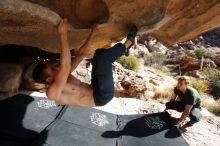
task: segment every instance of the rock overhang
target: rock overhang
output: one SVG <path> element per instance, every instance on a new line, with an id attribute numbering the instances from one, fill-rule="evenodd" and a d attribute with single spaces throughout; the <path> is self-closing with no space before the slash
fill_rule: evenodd
<path id="1" fill-rule="evenodd" d="M 129 27 L 133 24 L 137 25 L 139 29 L 139 33 L 148 33 L 167 46 L 194 38 L 204 32 L 220 25 L 220 0 L 154 0 L 92 0 L 39 0 L 0 0 L 0 44 L 14 44 L 37 47 L 49 52 L 59 52 L 59 37 L 57 31 L 57 26 L 61 18 L 66 17 L 70 21 L 69 34 L 69 43 L 72 49 L 77 49 L 84 43 L 90 31 L 90 27 L 95 23 L 99 23 L 99 29 L 92 41 L 91 50 L 87 53 L 92 55 L 95 49 L 111 44 L 112 42 L 116 42 L 125 37 L 128 31 Z"/>

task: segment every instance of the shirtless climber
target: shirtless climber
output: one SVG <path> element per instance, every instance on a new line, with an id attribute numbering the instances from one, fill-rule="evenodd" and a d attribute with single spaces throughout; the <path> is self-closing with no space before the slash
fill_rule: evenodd
<path id="1" fill-rule="evenodd" d="M 101 106 L 107 103 L 113 98 L 114 94 L 114 87 L 112 69 L 112 63 L 121 56 L 129 53 L 129 48 L 134 44 L 134 40 L 137 33 L 137 29 L 135 26 L 131 27 L 130 31 L 124 44 L 120 43 L 117 44 L 111 48 L 107 49 L 98 49 L 96 50 L 92 60 L 93 68 L 92 66 L 91 85 L 82 82 L 76 78 L 71 74 L 76 68 L 86 55 L 90 46 L 91 40 L 97 28 L 98 27 L 93 27 L 84 45 L 82 45 L 77 53 L 76 57 L 71 61 L 71 56 L 67 36 L 67 26 L 68 24 L 67 19 L 62 19 L 60 23 L 58 29 L 60 35 L 61 43 L 60 65 L 59 68 L 54 67 L 51 63 L 47 62 L 43 63 L 39 63 L 36 67 L 33 72 L 33 77 L 35 81 L 46 84 L 47 88 L 46 94 L 50 100 L 54 100 L 59 103 L 72 106 L 84 107 Z"/>

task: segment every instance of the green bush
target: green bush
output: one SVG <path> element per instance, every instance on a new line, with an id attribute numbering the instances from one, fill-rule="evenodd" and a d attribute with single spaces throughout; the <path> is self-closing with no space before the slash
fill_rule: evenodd
<path id="1" fill-rule="evenodd" d="M 140 51 L 139 54 L 139 56 L 143 58 L 145 56 L 145 52 L 144 51 Z"/>
<path id="2" fill-rule="evenodd" d="M 129 69 L 134 71 L 138 71 L 140 66 L 139 62 L 138 61 L 135 57 L 131 56 L 126 57 L 128 56 L 123 56 L 121 57 L 116 61 L 121 64 L 124 68 Z"/>
<path id="3" fill-rule="evenodd" d="M 194 51 L 196 56 L 197 56 L 198 59 L 201 59 L 203 55 L 204 58 L 209 58 L 215 54 L 213 52 L 208 50 L 204 48 L 199 48 Z"/>
<path id="4" fill-rule="evenodd" d="M 219 83 L 220 86 L 220 71 L 220 70 L 213 68 L 205 68 L 204 67 L 203 72 L 206 76 L 210 82 L 212 82 Z"/>
<path id="5" fill-rule="evenodd" d="M 158 65 L 162 65 L 166 63 L 165 62 L 167 61 L 167 56 L 164 54 L 156 52 L 153 52 L 151 56 L 146 56 L 145 59 L 145 65 L 156 65 L 154 64 Z"/>
<path id="6" fill-rule="evenodd" d="M 194 52 L 193 52 L 189 51 L 191 52 L 186 52 L 186 55 L 193 58 L 197 58 L 197 57 Z"/>
<path id="7" fill-rule="evenodd" d="M 219 100 L 220 99 L 220 95 L 219 97 L 214 97 L 215 100 Z"/>
<path id="8" fill-rule="evenodd" d="M 207 58 L 209 58 L 213 56 L 215 54 L 213 52 L 208 50 L 209 49 L 202 48 L 198 48 L 196 49 L 192 52 L 186 52 L 186 56 L 187 55 L 194 58 L 201 59 L 202 57 Z"/>
<path id="9" fill-rule="evenodd" d="M 206 83 L 202 80 L 195 80 L 191 82 L 191 86 L 196 89 L 199 93 L 204 93 L 208 88 L 208 84 Z"/>

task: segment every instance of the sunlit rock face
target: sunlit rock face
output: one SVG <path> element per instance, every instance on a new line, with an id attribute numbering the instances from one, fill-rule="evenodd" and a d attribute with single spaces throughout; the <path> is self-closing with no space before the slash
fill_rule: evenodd
<path id="1" fill-rule="evenodd" d="M 76 49 L 83 44 L 90 31 L 90 27 L 95 23 L 99 23 L 99 29 L 92 41 L 93 41 L 91 48 L 88 54 L 92 54 L 96 48 L 99 48 L 108 45 L 121 39 L 126 36 L 129 28 L 132 24 L 136 24 L 140 31 L 138 33 L 147 32 L 165 45 L 170 45 L 193 38 L 204 32 L 220 25 L 220 0 L 0 0 L 0 44 L 13 44 L 36 47 L 49 52 L 59 52 L 59 37 L 57 31 L 57 26 L 61 18 L 66 17 L 70 21 L 69 32 L 69 43 L 72 49 Z"/>

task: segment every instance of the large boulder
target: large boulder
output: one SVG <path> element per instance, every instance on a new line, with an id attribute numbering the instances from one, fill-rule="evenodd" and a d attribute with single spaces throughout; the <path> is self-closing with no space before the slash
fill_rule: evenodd
<path id="1" fill-rule="evenodd" d="M 213 57 L 213 59 L 212 59 L 219 68 L 220 66 L 220 55 L 216 55 L 218 56 Z"/>
<path id="2" fill-rule="evenodd" d="M 181 58 L 180 61 L 181 62 L 180 65 L 180 70 L 184 72 L 182 73 L 189 72 L 187 71 L 199 70 L 201 67 L 201 60 L 186 56 L 185 56 Z M 210 59 L 204 59 L 203 63 L 203 67 L 202 65 L 203 69 L 205 67 L 211 68 L 209 67 L 213 68 L 217 67 L 215 63 L 216 62 L 214 62 Z"/>
<path id="3" fill-rule="evenodd" d="M 21 82 L 23 69 L 23 66 L 18 64 L 8 63 L 0 63 L 0 81 L 1 83 L 0 88 L 0 92 L 17 92 L 19 90 Z"/>
<path id="4" fill-rule="evenodd" d="M 88 35 L 90 26 L 96 23 L 101 24 L 99 30 L 95 36 L 91 49 L 88 53 L 92 54 L 96 48 L 104 46 L 119 40 L 127 34 L 129 28 L 132 24 L 136 24 L 140 30 L 140 32 L 147 32 L 165 45 L 170 45 L 179 42 L 191 39 L 205 31 L 212 29 L 220 24 L 220 0 L 134 0 L 55 0 L 0 0 L 0 44 L 14 44 L 37 47 L 50 52 L 59 52 L 59 39 L 57 31 L 57 26 L 61 18 L 67 17 L 70 23 L 69 32 L 69 42 L 72 49 L 76 49 L 81 45 L 82 45 Z"/>

